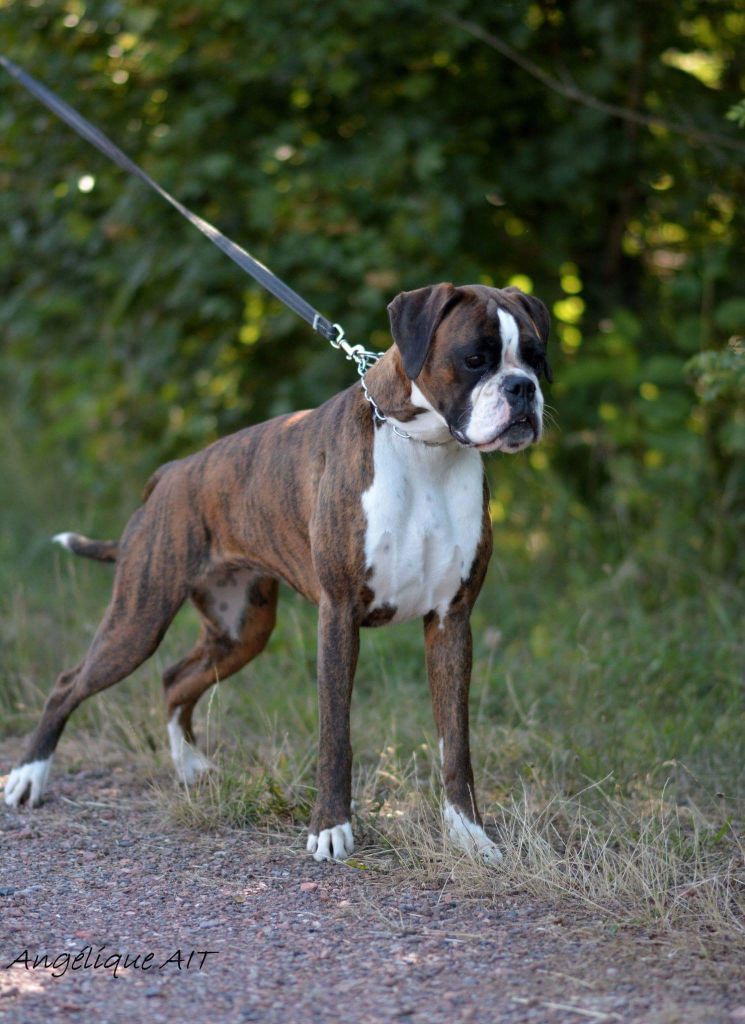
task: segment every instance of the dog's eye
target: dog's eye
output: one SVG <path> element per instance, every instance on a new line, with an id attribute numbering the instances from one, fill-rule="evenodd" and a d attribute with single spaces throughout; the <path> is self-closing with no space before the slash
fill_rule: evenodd
<path id="1" fill-rule="evenodd" d="M 528 353 L 524 358 L 524 362 L 535 372 L 539 378 L 542 374 L 550 383 L 552 380 L 552 374 L 546 357 L 542 349 L 530 349 Z"/>
<path id="2" fill-rule="evenodd" d="M 486 360 L 484 354 L 474 354 L 465 358 L 465 363 L 468 368 L 473 369 L 477 369 L 485 365 Z"/>

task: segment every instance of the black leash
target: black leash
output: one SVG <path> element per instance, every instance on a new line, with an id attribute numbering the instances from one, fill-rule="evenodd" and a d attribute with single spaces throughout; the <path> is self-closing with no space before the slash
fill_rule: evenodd
<path id="1" fill-rule="evenodd" d="M 124 170 L 134 175 L 158 193 L 214 244 L 260 284 L 304 320 L 335 347 L 341 347 L 349 355 L 352 348 L 344 341 L 342 328 L 327 319 L 264 265 L 206 221 L 192 212 L 164 189 L 128 157 L 99 130 L 55 94 L 5 56 L 0 55 L 0 65 L 46 107 L 90 143 Z"/>
<path id="2" fill-rule="evenodd" d="M 343 351 L 347 359 L 353 361 L 360 377 L 365 397 L 372 407 L 374 418 L 381 423 L 387 420 L 370 393 L 365 382 L 365 373 L 384 353 L 367 351 L 362 345 L 352 345 L 345 339 L 343 327 L 327 319 L 264 265 L 206 221 L 192 212 L 151 178 L 148 174 L 128 157 L 98 129 L 75 110 L 8 58 L 0 54 L 0 65 L 46 107 L 72 128 L 82 137 L 123 169 L 137 177 L 160 195 L 215 245 L 262 286 L 308 323 L 335 348 Z M 404 438 L 419 441 L 395 425 L 391 424 L 395 433 Z M 432 442 L 420 441 L 422 444 L 440 446 Z"/>

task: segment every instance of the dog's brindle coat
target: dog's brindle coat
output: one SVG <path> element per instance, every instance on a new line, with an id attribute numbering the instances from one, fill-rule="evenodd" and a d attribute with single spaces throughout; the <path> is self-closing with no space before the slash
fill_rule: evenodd
<path id="1" fill-rule="evenodd" d="M 68 717 L 82 700 L 128 676 L 155 651 L 181 604 L 189 596 L 203 617 L 201 635 L 192 651 L 163 674 L 173 756 L 180 776 L 189 781 L 210 764 L 194 745 L 191 723 L 195 703 L 208 687 L 240 669 L 264 649 L 275 622 L 279 579 L 318 605 L 319 748 L 317 790 L 308 846 L 318 860 L 352 851 L 350 703 L 361 626 L 380 626 L 401 616 L 423 615 L 427 664 L 451 834 L 461 845 L 495 861 L 499 852 L 483 831 L 475 798 L 468 737 L 468 696 L 471 668 L 470 614 L 484 578 L 492 546 L 487 485 L 476 449 L 517 451 L 540 437 L 542 405 L 538 377 L 549 373 L 545 355 L 549 318 L 543 303 L 516 290 L 442 284 L 399 295 L 389 306 L 394 345 L 367 374 L 368 387 L 390 422 L 377 424 L 358 384 L 313 410 L 282 416 L 221 439 L 200 453 L 165 465 L 155 473 L 118 543 L 91 541 L 72 533 L 57 538 L 77 553 L 117 563 L 110 605 L 81 664 L 58 677 L 22 762 L 6 782 L 6 802 L 40 801 L 52 755 Z M 430 444 L 400 438 L 393 433 L 391 421 Z M 413 507 L 422 521 L 410 522 Z"/>

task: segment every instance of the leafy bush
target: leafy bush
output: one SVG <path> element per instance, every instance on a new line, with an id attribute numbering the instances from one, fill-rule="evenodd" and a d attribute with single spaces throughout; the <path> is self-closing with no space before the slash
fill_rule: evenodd
<path id="1" fill-rule="evenodd" d="M 550 397 L 560 428 L 533 462 L 545 504 L 577 503 L 617 541 L 616 528 L 672 537 L 696 557 L 730 569 L 736 556 L 744 424 L 734 382 L 742 377 L 742 288 L 742 132 L 727 112 L 741 100 L 742 6 L 663 2 L 633 9 L 615 0 L 574 5 L 450 3 L 447 13 L 421 0 L 300 5 L 292 0 L 257 6 L 214 0 L 199 4 L 4 0 L 0 48 L 66 97 L 179 197 L 254 252 L 328 315 L 343 322 L 350 338 L 381 348 L 389 343 L 385 306 L 396 291 L 440 279 L 521 285 L 544 298 L 554 312 L 553 359 L 557 382 Z M 349 364 L 255 286 L 156 197 L 105 160 L 4 76 L 0 86 L 0 325 L 3 341 L 2 381 L 10 422 L 55 464 L 69 462 L 82 485 L 104 498 L 166 459 L 201 446 L 217 435 L 288 408 L 315 404 L 354 379 Z M 522 466 L 499 464 L 499 478 L 513 488 L 523 479 Z"/>

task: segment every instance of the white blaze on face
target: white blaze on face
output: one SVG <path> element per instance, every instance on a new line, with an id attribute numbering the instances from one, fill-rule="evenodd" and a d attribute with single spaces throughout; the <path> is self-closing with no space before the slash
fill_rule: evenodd
<path id="1" fill-rule="evenodd" d="M 499 307 L 497 311 L 500 325 L 500 333 L 502 341 L 501 369 L 520 367 L 519 350 L 519 331 L 518 326 L 513 316 Z"/>
<path id="2" fill-rule="evenodd" d="M 508 312 L 489 302 L 489 312 L 496 311 L 499 321 L 502 346 L 500 365 L 497 371 L 485 377 L 474 388 L 471 395 L 471 412 L 464 433 L 470 443 L 488 451 L 500 450 L 503 446 L 499 435 L 509 426 L 512 416 L 511 407 L 502 389 L 502 385 L 506 377 L 523 376 L 534 384 L 536 389 L 534 407 L 540 437 L 543 401 L 537 377 L 533 371 L 521 361 L 519 345 L 519 329 L 515 318 Z M 519 446 L 510 445 L 508 450 L 515 451 L 531 442 L 527 441 Z"/>

